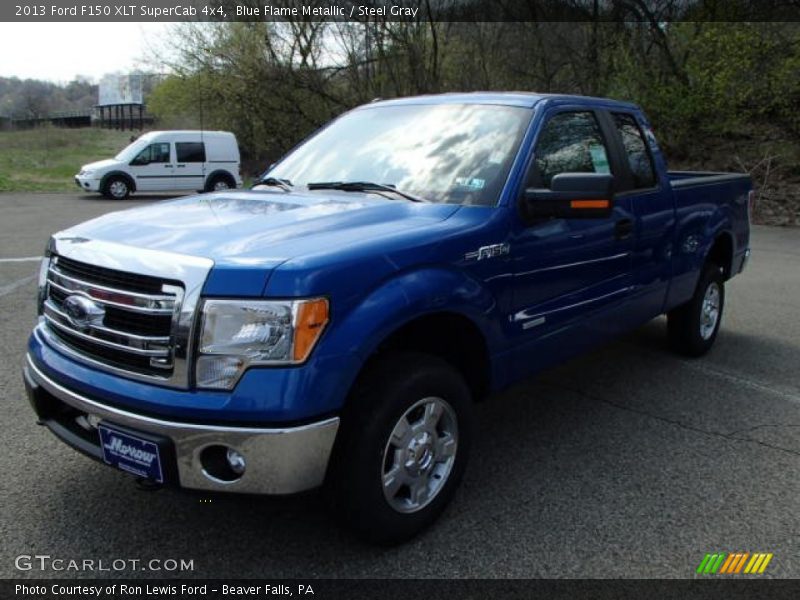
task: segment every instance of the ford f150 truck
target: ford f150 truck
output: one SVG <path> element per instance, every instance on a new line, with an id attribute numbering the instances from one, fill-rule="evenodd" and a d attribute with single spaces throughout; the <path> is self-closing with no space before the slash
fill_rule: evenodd
<path id="1" fill-rule="evenodd" d="M 743 269 L 749 254 L 751 183 L 747 175 L 669 171 L 650 126 L 638 106 L 606 99 L 522 93 L 480 93 L 427 96 L 375 102 L 355 109 L 334 120 L 270 168 L 253 189 L 193 196 L 109 214 L 55 234 L 49 241 L 39 276 L 38 321 L 30 339 L 24 373 L 29 399 L 42 425 L 75 449 L 144 480 L 196 490 L 289 495 L 322 486 L 342 519 L 368 539 L 387 543 L 405 540 L 431 523 L 451 499 L 466 466 L 472 435 L 471 404 L 517 381 L 666 314 L 668 336 L 677 351 L 697 357 L 711 348 L 722 320 L 725 282 Z"/>

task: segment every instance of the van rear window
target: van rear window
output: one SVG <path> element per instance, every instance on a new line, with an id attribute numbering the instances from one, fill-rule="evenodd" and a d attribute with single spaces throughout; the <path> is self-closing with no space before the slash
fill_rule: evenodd
<path id="1" fill-rule="evenodd" d="M 176 142 L 176 146 L 177 162 L 181 163 L 192 162 L 206 162 L 206 156 L 204 143 L 200 142 Z"/>

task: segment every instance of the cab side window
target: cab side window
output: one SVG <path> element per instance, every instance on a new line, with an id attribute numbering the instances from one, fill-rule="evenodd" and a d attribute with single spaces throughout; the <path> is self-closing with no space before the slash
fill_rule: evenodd
<path id="1" fill-rule="evenodd" d="M 656 183 L 655 169 L 643 135 L 633 115 L 626 113 L 613 113 L 613 120 L 622 140 L 631 173 L 633 177 L 634 189 L 655 187 Z"/>
<path id="2" fill-rule="evenodd" d="M 155 143 L 149 145 L 140 152 L 132 162 L 133 165 L 146 165 L 152 163 L 166 163 L 170 161 L 170 147 L 169 143 Z"/>
<path id="3" fill-rule="evenodd" d="M 600 127 L 593 112 L 560 112 L 549 120 L 540 134 L 534 152 L 534 166 L 529 177 L 529 186 L 549 188 L 553 177 L 561 173 L 611 173 L 608 153 Z"/>
<path id="4" fill-rule="evenodd" d="M 204 143 L 200 142 L 177 142 L 176 146 L 177 162 L 182 163 L 200 163 L 205 162 L 206 158 Z"/>
<path id="5" fill-rule="evenodd" d="M 170 143 L 157 143 L 151 145 L 151 162 L 162 163 L 166 163 L 170 161 Z"/>

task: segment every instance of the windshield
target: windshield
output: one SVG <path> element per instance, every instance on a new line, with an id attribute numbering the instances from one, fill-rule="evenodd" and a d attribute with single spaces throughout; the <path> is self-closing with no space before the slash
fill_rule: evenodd
<path id="1" fill-rule="evenodd" d="M 496 203 L 531 115 L 530 109 L 495 105 L 407 105 L 370 107 L 346 114 L 304 143 L 269 172 L 269 176 L 288 181 L 297 186 L 323 182 L 369 182 L 393 186 L 433 202 L 481 205 L 488 206 Z"/>
<path id="2" fill-rule="evenodd" d="M 126 162 L 130 162 L 134 158 L 147 146 L 149 142 L 143 138 L 139 138 L 125 148 L 115 156 L 115 160 Z"/>

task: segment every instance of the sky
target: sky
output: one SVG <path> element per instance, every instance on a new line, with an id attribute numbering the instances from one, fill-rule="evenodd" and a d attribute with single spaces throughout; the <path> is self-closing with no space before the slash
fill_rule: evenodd
<path id="1" fill-rule="evenodd" d="M 161 40 L 173 23 L 14 23 L 2 22 L 0 26 L 0 76 L 39 79 L 63 83 L 73 80 L 76 75 L 88 76 L 97 81 L 106 73 L 125 72 L 137 67 L 145 66 L 142 61 L 152 51 L 156 51 Z"/>

